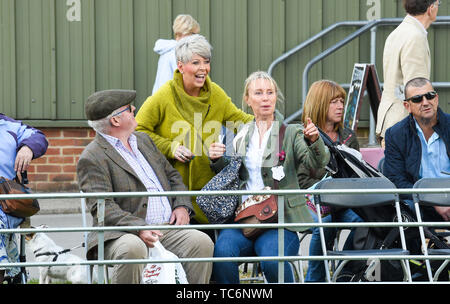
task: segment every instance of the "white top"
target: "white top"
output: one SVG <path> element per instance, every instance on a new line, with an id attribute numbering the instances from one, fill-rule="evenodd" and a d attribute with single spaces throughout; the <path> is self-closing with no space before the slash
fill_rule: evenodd
<path id="1" fill-rule="evenodd" d="M 249 174 L 249 179 L 246 185 L 246 190 L 262 190 L 265 186 L 262 178 L 261 171 L 261 166 L 263 154 L 268 142 L 273 124 L 273 122 L 271 126 L 265 133 L 262 140 L 261 147 L 259 147 L 260 138 L 257 124 L 255 122 L 255 129 L 252 136 L 249 141 L 247 152 L 245 156 L 245 164 Z M 246 200 L 248 196 L 242 196 L 242 201 Z"/>

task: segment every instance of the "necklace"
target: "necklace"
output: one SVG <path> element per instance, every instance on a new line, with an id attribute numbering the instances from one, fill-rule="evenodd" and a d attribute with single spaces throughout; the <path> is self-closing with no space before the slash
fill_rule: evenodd
<path id="1" fill-rule="evenodd" d="M 336 141 L 338 136 L 337 132 L 331 131 L 333 132 L 326 132 L 326 133 L 330 138 L 334 143 Z"/>

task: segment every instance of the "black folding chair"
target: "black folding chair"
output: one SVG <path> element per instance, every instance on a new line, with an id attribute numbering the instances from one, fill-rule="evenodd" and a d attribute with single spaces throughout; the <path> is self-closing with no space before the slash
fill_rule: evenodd
<path id="1" fill-rule="evenodd" d="M 373 207 L 389 205 L 395 205 L 397 216 L 397 221 L 402 224 L 402 218 L 400 215 L 400 205 L 396 194 L 385 193 L 369 193 L 347 194 L 329 194 L 325 193 L 315 195 L 316 210 L 320 210 L 320 205 L 327 205 L 336 208 L 356 208 Z M 394 189 L 397 187 L 384 177 L 372 177 L 370 178 L 337 178 L 322 180 L 315 189 L 320 190 L 330 189 L 330 190 L 353 189 Z M 320 227 L 320 233 L 323 252 L 323 256 L 344 256 L 342 257 L 397 255 L 409 255 L 409 250 L 407 250 L 403 227 L 399 226 L 400 237 L 403 248 L 386 249 L 382 248 L 378 249 L 362 250 L 344 250 L 340 251 L 337 249 L 327 251 L 324 236 L 323 227 Z M 403 280 L 412 281 L 408 258 L 400 260 L 404 276 Z M 336 281 L 343 268 L 350 261 L 343 259 L 333 274 L 332 281 Z M 373 270 L 371 266 L 376 265 L 376 261 L 372 261 L 371 265 L 367 268 L 366 273 Z M 331 281 L 329 271 L 326 271 L 327 281 Z M 328 269 L 328 262 L 325 258 L 325 268 Z M 322 218 L 318 217 L 320 224 Z"/>
<path id="2" fill-rule="evenodd" d="M 450 193 L 414 193 L 413 196 L 418 223 L 423 223 L 422 215 L 425 209 L 420 207 L 426 207 L 445 206 L 450 207 Z M 450 178 L 422 178 L 415 183 L 413 187 L 415 189 L 446 188 L 450 188 Z M 420 226 L 419 228 L 422 246 L 425 256 L 432 255 L 450 255 L 450 250 L 447 244 L 444 243 L 439 239 L 430 240 L 442 245 L 441 248 L 428 249 L 425 239 L 424 227 Z M 432 268 L 428 259 L 425 259 L 429 281 L 437 281 L 442 271 L 446 268 L 450 261 L 449 259 L 446 259 L 435 272 L 433 276 L 432 272 Z"/>

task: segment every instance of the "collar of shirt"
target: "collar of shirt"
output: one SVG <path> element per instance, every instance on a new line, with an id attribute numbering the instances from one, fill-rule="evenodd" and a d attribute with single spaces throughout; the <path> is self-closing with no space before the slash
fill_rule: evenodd
<path id="1" fill-rule="evenodd" d="M 440 136 L 435 131 L 427 142 L 422 130 L 416 120 L 415 122 L 417 131 L 421 144 L 422 151 L 421 158 L 421 162 L 419 171 L 419 175 L 422 179 L 423 177 L 440 178 L 444 178 L 449 176 L 441 172 L 450 172 L 450 161 L 446 152 L 446 147 L 444 142 Z"/>
<path id="2" fill-rule="evenodd" d="M 117 148 L 126 148 L 123 144 L 119 138 L 103 133 L 99 132 L 97 132 L 101 135 L 114 147 Z M 128 140 L 128 142 L 130 145 L 134 153 L 137 148 L 137 143 L 136 136 L 133 134 L 131 134 Z"/>
<path id="3" fill-rule="evenodd" d="M 439 135 L 435 132 L 433 132 L 432 136 L 426 142 L 425 136 L 421 128 L 415 118 L 414 119 L 414 120 L 417 132 L 421 141 L 422 142 L 426 144 L 428 146 L 432 145 L 434 142 L 440 139 Z"/>
<path id="4" fill-rule="evenodd" d="M 413 22 L 416 22 L 419 26 L 420 24 L 420 28 L 424 31 L 423 32 L 426 36 L 428 33 L 427 31 L 421 22 L 413 16 L 412 16 L 408 14 L 406 17 L 407 18 L 413 20 Z"/>
<path id="5" fill-rule="evenodd" d="M 129 137 L 128 142 L 133 152 L 129 151 L 118 138 L 106 134 L 100 133 L 117 151 L 131 167 L 135 172 L 148 191 L 152 192 L 155 191 L 164 191 L 153 169 L 142 154 L 137 147 L 137 137 L 133 134 Z M 160 224 L 169 222 L 172 210 L 169 202 L 167 196 L 157 197 L 149 196 L 148 200 L 147 209 L 146 222 L 149 224 Z"/>

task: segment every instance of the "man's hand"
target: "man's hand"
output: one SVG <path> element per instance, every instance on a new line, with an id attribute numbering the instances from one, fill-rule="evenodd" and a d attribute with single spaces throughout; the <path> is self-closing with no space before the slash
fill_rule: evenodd
<path id="1" fill-rule="evenodd" d="M 162 235 L 162 233 L 158 230 L 141 230 L 138 235 L 147 246 L 147 247 L 152 248 L 154 247 L 154 243 L 156 243 Z"/>
<path id="2" fill-rule="evenodd" d="M 27 146 L 25 145 L 20 148 L 20 149 L 17 153 L 14 166 L 14 170 L 17 172 L 23 172 L 27 170 L 30 163 L 33 157 L 33 153 L 31 149 Z"/>
<path id="3" fill-rule="evenodd" d="M 173 210 L 171 217 L 169 221 L 169 224 L 173 225 L 185 225 L 189 224 L 190 220 L 189 214 L 186 208 L 184 207 L 178 207 Z"/>
<path id="4" fill-rule="evenodd" d="M 434 207 L 437 213 L 440 214 L 445 221 L 450 221 L 450 207 L 434 206 L 436 207 Z"/>

